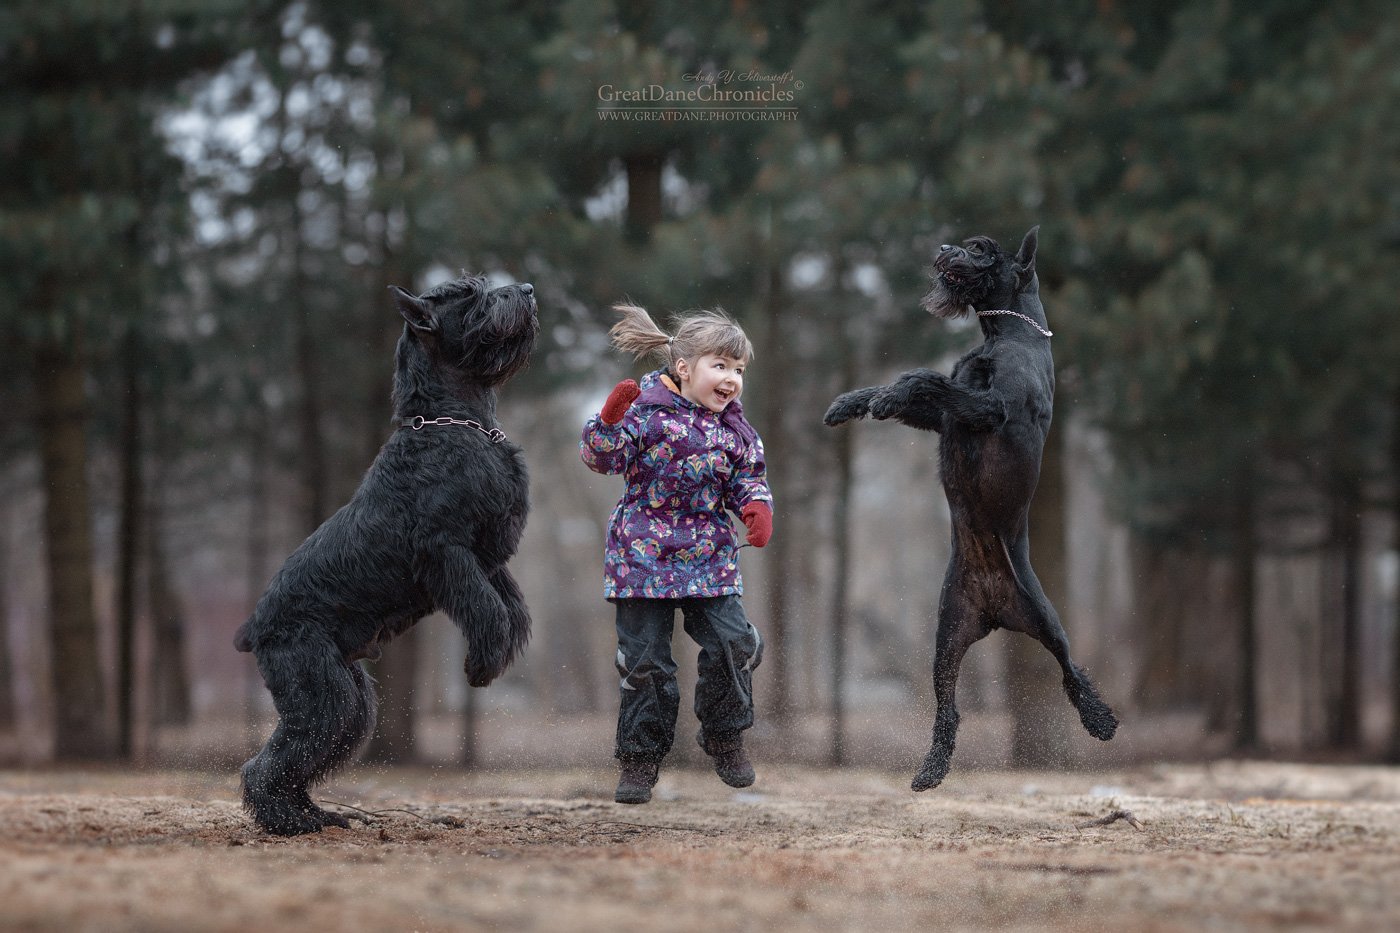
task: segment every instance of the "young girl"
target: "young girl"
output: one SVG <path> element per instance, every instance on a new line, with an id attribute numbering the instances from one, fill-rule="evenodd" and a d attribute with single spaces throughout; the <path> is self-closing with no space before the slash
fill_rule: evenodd
<path id="1" fill-rule="evenodd" d="M 585 424 L 580 450 L 584 463 L 597 473 L 625 475 L 626 488 L 608 526 L 605 565 L 605 597 L 616 605 L 621 698 L 615 752 L 621 766 L 616 802 L 638 804 L 649 801 L 661 762 L 673 744 L 679 700 L 671 642 L 675 609 L 681 610 L 685 632 L 700 645 L 695 703 L 700 745 L 713 759 L 717 774 L 732 787 L 748 787 L 756 777 L 743 748 L 741 733 L 753 725 L 751 673 L 761 660 L 762 642 L 739 602 L 743 586 L 738 570 L 738 548 L 726 510 L 738 513 L 747 528 L 746 543 L 763 548 L 772 533 L 772 509 L 760 437 L 744 418 L 739 400 L 753 347 L 741 328 L 721 312 L 694 312 L 677 319 L 674 336 L 663 332 L 640 306 L 616 305 L 622 319 L 610 331 L 614 346 L 638 356 L 653 355 L 665 364 L 638 383 L 627 379 L 613 388 L 600 413 Z"/>

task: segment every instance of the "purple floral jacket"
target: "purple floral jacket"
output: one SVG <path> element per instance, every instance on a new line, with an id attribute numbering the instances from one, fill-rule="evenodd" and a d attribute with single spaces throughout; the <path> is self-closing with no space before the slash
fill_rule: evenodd
<path id="1" fill-rule="evenodd" d="M 605 553 L 605 598 L 661 598 L 706 597 L 742 594 L 737 542 L 726 509 L 737 513 L 751 501 L 773 501 L 766 480 L 762 441 L 744 417 L 740 403 L 734 400 L 718 415 L 684 398 L 663 383 L 661 370 L 643 376 L 640 394 L 618 424 L 608 425 L 595 415 L 584 427 L 580 448 L 581 460 L 596 473 L 625 475 L 626 488 L 610 520 Z"/>

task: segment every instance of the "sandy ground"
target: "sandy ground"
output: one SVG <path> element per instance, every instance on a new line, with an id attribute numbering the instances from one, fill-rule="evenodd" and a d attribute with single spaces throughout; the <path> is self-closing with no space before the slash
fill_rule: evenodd
<path id="1" fill-rule="evenodd" d="M 943 787 L 918 796 L 906 791 L 906 775 L 787 766 L 763 768 L 755 788 L 736 793 L 702 770 L 666 771 L 651 805 L 628 808 L 611 803 L 612 773 L 605 770 L 495 772 L 352 769 L 315 794 L 327 806 L 364 817 L 351 828 L 286 840 L 259 834 L 240 811 L 234 776 L 196 772 L 0 771 L 0 930 L 184 931 L 189 930 L 829 930 L 970 929 L 1183 930 L 1263 928 L 1400 930 L 1400 769 L 1222 762 L 1067 774 L 955 770 Z M 1084 826 L 1120 810 L 1137 820 Z"/>

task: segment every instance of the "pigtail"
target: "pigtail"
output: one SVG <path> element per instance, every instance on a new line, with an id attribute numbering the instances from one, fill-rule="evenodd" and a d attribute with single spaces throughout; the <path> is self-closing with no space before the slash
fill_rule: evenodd
<path id="1" fill-rule="evenodd" d="M 613 310 L 620 314 L 621 318 L 609 331 L 612 345 L 637 357 L 652 354 L 668 366 L 671 361 L 670 349 L 674 338 L 660 329 L 644 308 L 628 303 L 618 303 L 613 306 Z"/>

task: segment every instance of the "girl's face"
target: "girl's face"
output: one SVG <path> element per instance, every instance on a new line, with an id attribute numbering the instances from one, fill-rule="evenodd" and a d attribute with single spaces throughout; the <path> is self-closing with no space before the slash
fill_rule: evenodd
<path id="1" fill-rule="evenodd" d="M 681 382 L 680 388 L 683 397 L 715 413 L 721 413 L 729 403 L 739 398 L 743 388 L 743 376 L 748 361 L 722 355 L 706 354 L 692 360 L 681 359 L 676 362 L 676 373 Z"/>

